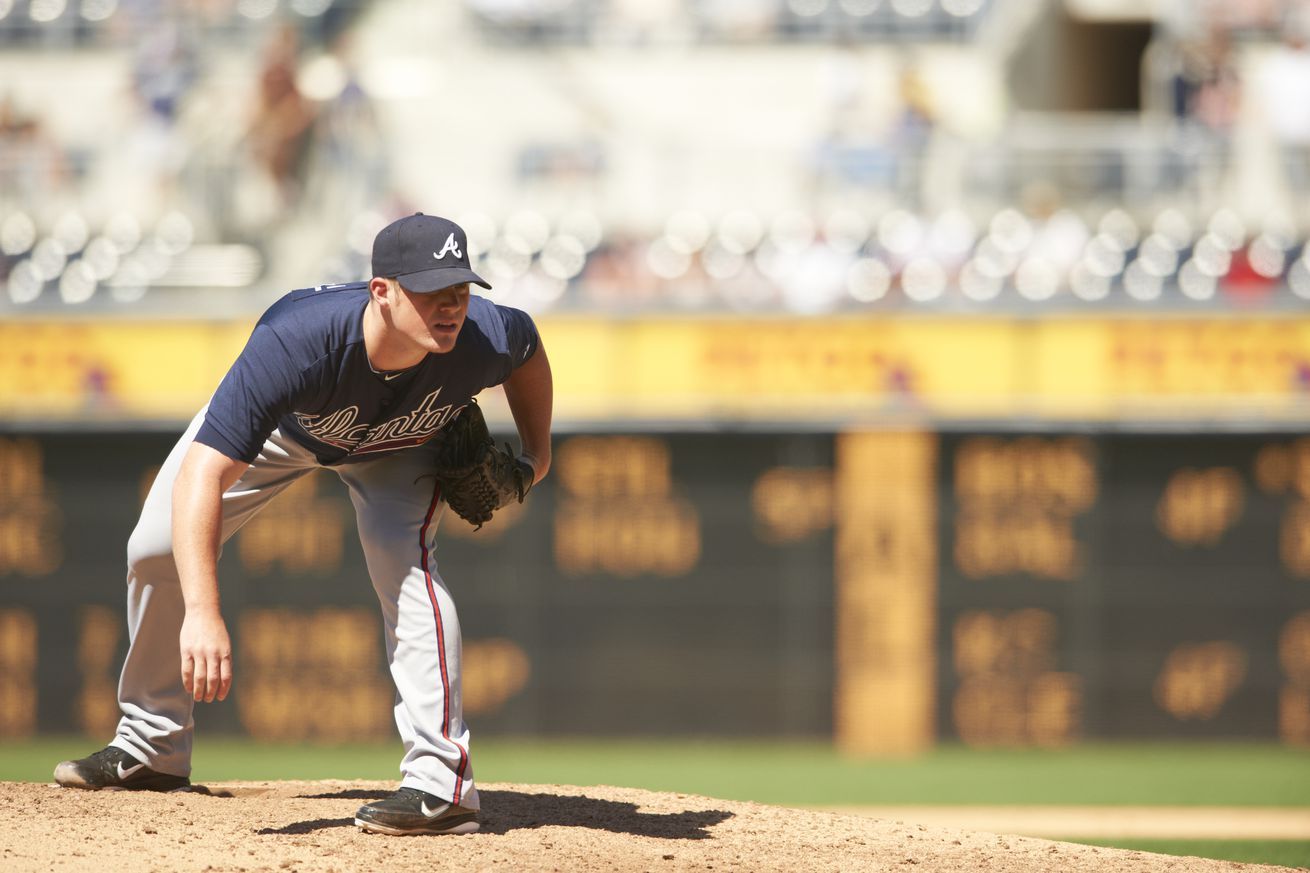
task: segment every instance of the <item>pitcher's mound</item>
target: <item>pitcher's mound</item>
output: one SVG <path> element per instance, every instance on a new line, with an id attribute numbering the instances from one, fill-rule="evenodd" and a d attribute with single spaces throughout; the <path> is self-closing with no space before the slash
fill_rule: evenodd
<path id="1" fill-rule="evenodd" d="M 1282 869 L 1074 845 L 1030 838 L 933 828 L 914 824 L 622 788 L 492 784 L 481 787 L 481 832 L 463 836 L 388 837 L 363 833 L 352 824 L 355 808 L 391 793 L 394 783 L 319 781 L 307 782 L 209 783 L 210 793 L 159 794 L 115 791 L 89 792 L 33 783 L 0 783 L 0 869 L 7 871 L 312 871 L 504 870 L 579 871 L 916 871 L 1047 873 L 1054 871 L 1121 871 L 1209 873 Z"/>

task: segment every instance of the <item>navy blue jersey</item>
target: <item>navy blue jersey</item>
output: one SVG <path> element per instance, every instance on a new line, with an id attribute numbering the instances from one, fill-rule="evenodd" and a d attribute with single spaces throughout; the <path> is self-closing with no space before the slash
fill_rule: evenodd
<path id="1" fill-rule="evenodd" d="M 443 354 L 428 354 L 419 365 L 395 375 L 374 372 L 367 357 L 361 320 L 370 296 L 365 282 L 297 290 L 286 295 L 264 312 L 247 344 L 215 392 L 196 440 L 231 458 L 252 462 L 275 427 L 312 451 L 322 465 L 368 460 L 427 441 L 482 389 L 501 383 L 535 352 L 540 338 L 529 315 L 470 294 L 467 316 L 452 350 Z"/>

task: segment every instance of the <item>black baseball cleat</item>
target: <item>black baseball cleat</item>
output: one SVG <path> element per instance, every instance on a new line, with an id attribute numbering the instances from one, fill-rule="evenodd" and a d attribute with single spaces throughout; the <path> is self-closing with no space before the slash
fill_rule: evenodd
<path id="1" fill-rule="evenodd" d="M 366 832 L 395 835 L 440 834 L 464 834 L 479 831 L 477 812 L 440 799 L 433 795 L 414 788 L 402 787 L 387 798 L 364 805 L 356 813 L 355 824 Z"/>
<path id="2" fill-rule="evenodd" d="M 161 773 L 151 769 L 121 749 L 109 746 L 82 759 L 61 762 L 55 769 L 54 778 L 57 784 L 65 787 L 96 790 L 105 789 L 143 790 L 167 792 L 190 788 L 190 780 L 186 777 Z"/>

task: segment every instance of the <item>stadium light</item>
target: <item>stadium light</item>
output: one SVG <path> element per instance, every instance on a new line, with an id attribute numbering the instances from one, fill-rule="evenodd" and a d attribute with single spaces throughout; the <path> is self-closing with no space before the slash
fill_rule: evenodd
<path id="1" fill-rule="evenodd" d="M 1198 265 L 1194 258 L 1185 262 L 1179 271 L 1178 282 L 1179 289 L 1182 294 L 1190 299 L 1198 301 L 1204 301 L 1214 298 L 1217 288 L 1217 281 L 1215 277 L 1204 272 Z"/>
<path id="2" fill-rule="evenodd" d="M 1024 260 L 1016 272 L 1014 281 L 1016 289 L 1021 296 L 1033 302 L 1041 302 L 1051 299 L 1059 289 L 1060 277 L 1059 273 L 1051 263 L 1041 256 L 1033 256 Z"/>
<path id="3" fill-rule="evenodd" d="M 10 272 L 7 284 L 7 291 L 12 302 L 20 305 L 32 302 L 39 296 L 43 288 L 45 280 L 34 267 L 30 259 L 25 259 L 16 263 Z"/>
<path id="4" fill-rule="evenodd" d="M 1153 231 L 1162 235 L 1167 238 L 1176 250 L 1181 250 L 1192 243 L 1194 231 L 1191 223 L 1183 213 L 1177 209 L 1170 207 L 1158 214 L 1152 226 Z"/>
<path id="5" fill-rule="evenodd" d="M 77 305 L 85 302 L 93 296 L 97 286 L 97 282 L 91 267 L 81 260 L 77 260 L 70 264 L 61 277 L 59 284 L 59 294 L 64 303 L 70 305 Z"/>
<path id="6" fill-rule="evenodd" d="M 977 267 L 983 274 L 1003 279 L 1013 273 L 1019 265 L 1020 257 L 1019 253 L 1003 250 L 992 237 L 988 236 L 982 240 L 975 251 L 973 260 Z"/>
<path id="7" fill-rule="evenodd" d="M 31 252 L 31 265 L 35 275 L 43 281 L 47 281 L 58 277 L 62 272 L 68 261 L 68 253 L 63 244 L 53 237 L 48 237 L 38 242 Z"/>
<path id="8" fill-rule="evenodd" d="M 1019 253 L 1027 249 L 1034 237 L 1034 231 L 1028 219 L 1015 209 L 1007 208 L 997 213 L 992 219 L 989 226 L 989 237 L 1002 250 L 1009 253 Z"/>
<path id="9" fill-rule="evenodd" d="M 705 246 L 712 232 L 711 226 L 707 218 L 699 212 L 692 210 L 680 210 L 669 217 L 666 222 L 664 232 L 667 242 L 674 250 L 687 254 L 695 253 Z"/>
<path id="10" fill-rule="evenodd" d="M 1125 269 L 1126 258 L 1125 250 L 1120 247 L 1117 239 L 1109 233 L 1101 233 L 1089 241 L 1084 251 L 1082 262 L 1092 274 L 1111 280 Z"/>
<path id="11" fill-rule="evenodd" d="M 977 229 L 971 218 L 960 209 L 947 209 L 934 220 L 930 234 L 931 246 L 934 251 L 944 255 L 958 257 L 968 252 L 977 238 Z"/>
<path id="12" fill-rule="evenodd" d="M 0 226 L 0 253 L 12 257 L 23 254 L 30 250 L 36 241 L 37 235 L 36 226 L 30 217 L 24 212 L 15 212 L 6 217 L 4 221 Z"/>
<path id="13" fill-rule="evenodd" d="M 570 235 L 556 235 L 546 242 L 539 257 L 539 261 L 543 272 L 548 276 L 566 281 L 575 277 L 581 273 L 586 263 L 586 249 L 580 241 Z"/>
<path id="14" fill-rule="evenodd" d="M 118 4 L 117 0 L 83 0 L 80 7 L 80 14 L 83 19 L 93 22 L 100 22 L 109 19 L 117 9 Z"/>
<path id="15" fill-rule="evenodd" d="M 515 213 L 506 221 L 503 237 L 504 242 L 511 248 L 520 253 L 531 256 L 540 251 L 550 236 L 550 226 L 545 217 L 537 211 L 526 209 Z"/>
<path id="16" fill-rule="evenodd" d="M 981 9 L 985 0 L 942 0 L 942 8 L 950 15 L 961 18 L 965 18 L 970 17 L 978 13 Z"/>
<path id="17" fill-rule="evenodd" d="M 878 223 L 877 234 L 879 244 L 887 251 L 904 257 L 919 247 L 923 235 L 922 223 L 918 217 L 905 210 L 895 209 L 884 214 Z"/>
<path id="18" fill-rule="evenodd" d="M 959 286 L 963 295 L 970 300 L 981 303 L 989 302 L 997 298 L 1003 289 L 1004 282 L 1003 277 L 981 270 L 976 259 L 966 262 L 960 272 L 958 279 Z"/>
<path id="19" fill-rule="evenodd" d="M 82 260 L 90 267 L 96 279 L 100 282 L 111 277 L 116 271 L 121 259 L 118 248 L 106 237 L 101 236 L 93 239 L 88 243 L 84 251 Z"/>
<path id="20" fill-rule="evenodd" d="M 891 0 L 891 5 L 898 15 L 908 18 L 918 18 L 926 15 L 931 8 L 932 4 L 932 0 Z"/>
<path id="21" fill-rule="evenodd" d="M 880 4 L 880 0 L 839 0 L 838 4 L 842 11 L 846 14 L 853 17 L 863 17 L 871 14 L 877 9 Z"/>
<path id="22" fill-rule="evenodd" d="M 1307 263 L 1307 258 L 1303 256 L 1294 263 L 1288 274 L 1288 288 L 1300 299 L 1310 300 L 1310 263 Z M 1310 256 L 1310 247 L 1306 253 Z"/>
<path id="23" fill-rule="evenodd" d="M 87 223 L 83 217 L 74 210 L 63 214 L 56 222 L 52 231 L 52 236 L 59 241 L 66 251 L 70 253 L 81 251 L 87 242 L 89 234 Z"/>
<path id="24" fill-rule="evenodd" d="M 1110 278 L 1094 271 L 1085 261 L 1075 265 L 1071 271 L 1069 281 L 1071 292 L 1079 299 L 1088 302 L 1098 302 L 1105 299 L 1109 295 L 1111 288 L 1111 282 Z"/>
<path id="25" fill-rule="evenodd" d="M 1135 246 L 1139 241 L 1141 232 L 1136 221 L 1125 210 L 1115 208 L 1103 215 L 1097 226 L 1098 235 L 1104 235 L 1110 239 L 1121 252 L 1127 251 Z"/>
<path id="26" fill-rule="evenodd" d="M 1208 233 L 1220 244 L 1230 252 L 1235 251 L 1243 245 L 1246 239 L 1246 228 L 1240 217 L 1231 209 L 1224 207 L 1215 212 L 1207 226 Z"/>
<path id="27" fill-rule="evenodd" d="M 1160 298 L 1163 288 L 1163 280 L 1158 276 L 1152 274 L 1140 260 L 1136 260 L 1127 267 L 1124 273 L 1124 289 L 1128 296 L 1140 302 L 1151 302 Z"/>
<path id="28" fill-rule="evenodd" d="M 34 21 L 42 24 L 52 22 L 60 17 L 66 9 L 66 0 L 31 0 L 28 11 L 29 17 Z"/>
<path id="29" fill-rule="evenodd" d="M 720 244 L 711 244 L 700 252 L 701 263 L 706 273 L 713 279 L 722 281 L 734 278 L 742 273 L 746 263 L 746 256 L 742 253 L 728 248 Z"/>
<path id="30" fill-rule="evenodd" d="M 140 244 L 142 232 L 139 222 L 132 214 L 125 212 L 119 212 L 112 216 L 105 226 L 104 234 L 115 246 L 120 254 L 125 254 L 133 250 Z"/>
<path id="31" fill-rule="evenodd" d="M 1231 267 L 1231 250 L 1212 233 L 1207 233 L 1197 243 L 1193 251 L 1192 259 L 1200 270 L 1206 275 L 1217 278 L 1226 275 Z"/>
<path id="32" fill-rule="evenodd" d="M 276 9 L 278 0 L 238 0 L 237 11 L 242 16 L 252 20 L 261 20 L 269 17 Z"/>
<path id="33" fill-rule="evenodd" d="M 1247 252 L 1248 260 L 1254 272 L 1265 278 L 1276 279 L 1281 276 L 1286 266 L 1286 252 L 1268 235 L 1263 233 L 1250 244 Z"/>
<path id="34" fill-rule="evenodd" d="M 661 237 L 652 242 L 647 248 L 646 261 L 648 267 L 657 277 L 667 280 L 675 279 L 686 273 L 690 266 L 691 259 L 689 254 L 674 247 L 667 238 Z"/>
<path id="35" fill-rule="evenodd" d="M 909 261 L 901 272 L 901 284 L 906 297 L 915 302 L 924 303 L 933 301 L 941 297 L 946 288 L 948 277 L 942 266 L 935 260 L 926 256 L 919 256 Z"/>
<path id="36" fill-rule="evenodd" d="M 887 265 L 877 258 L 870 257 L 857 260 L 848 270 L 846 283 L 847 291 L 852 298 L 860 302 L 874 302 L 883 298 L 889 289 L 892 281 L 892 275 Z"/>
<path id="37" fill-rule="evenodd" d="M 1138 262 L 1142 264 L 1144 269 L 1151 274 L 1160 278 L 1166 278 L 1172 275 L 1178 266 L 1178 253 L 1169 239 L 1162 234 L 1153 232 L 1142 244 L 1138 252 Z"/>
<path id="38" fill-rule="evenodd" d="M 487 253 L 486 261 L 490 270 L 510 280 L 516 280 L 528 272 L 532 262 L 532 255 L 510 244 L 507 238 L 502 238 L 495 243 Z"/>
<path id="39" fill-rule="evenodd" d="M 794 14 L 800 17 L 812 17 L 820 15 L 828 7 L 828 0 L 788 0 L 788 8 Z"/>

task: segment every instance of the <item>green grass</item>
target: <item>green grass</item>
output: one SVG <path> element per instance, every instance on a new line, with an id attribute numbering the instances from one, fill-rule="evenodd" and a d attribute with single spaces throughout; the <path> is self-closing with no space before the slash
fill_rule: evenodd
<path id="1" fill-rule="evenodd" d="M 1163 854 L 1302 868 L 1310 867 L 1310 841 L 1284 840 L 1253 841 L 1132 839 L 1112 840 L 1096 840 L 1081 838 L 1072 838 L 1065 841 L 1090 845 L 1143 851 Z"/>
<path id="2" fill-rule="evenodd" d="M 1271 744 L 1178 744 L 1084 745 L 1062 750 L 976 750 L 947 746 L 915 759 L 896 761 L 847 760 L 826 744 L 702 741 L 487 740 L 474 743 L 474 761 L 479 781 L 627 786 L 788 805 L 899 804 L 1026 804 L 1310 806 L 1310 753 Z M 202 737 L 196 746 L 193 777 L 199 781 L 338 778 L 398 779 L 399 743 L 355 746 L 261 745 L 239 740 Z M 57 760 L 87 754 L 96 744 L 78 737 L 0 744 L 0 780 L 47 781 Z"/>

